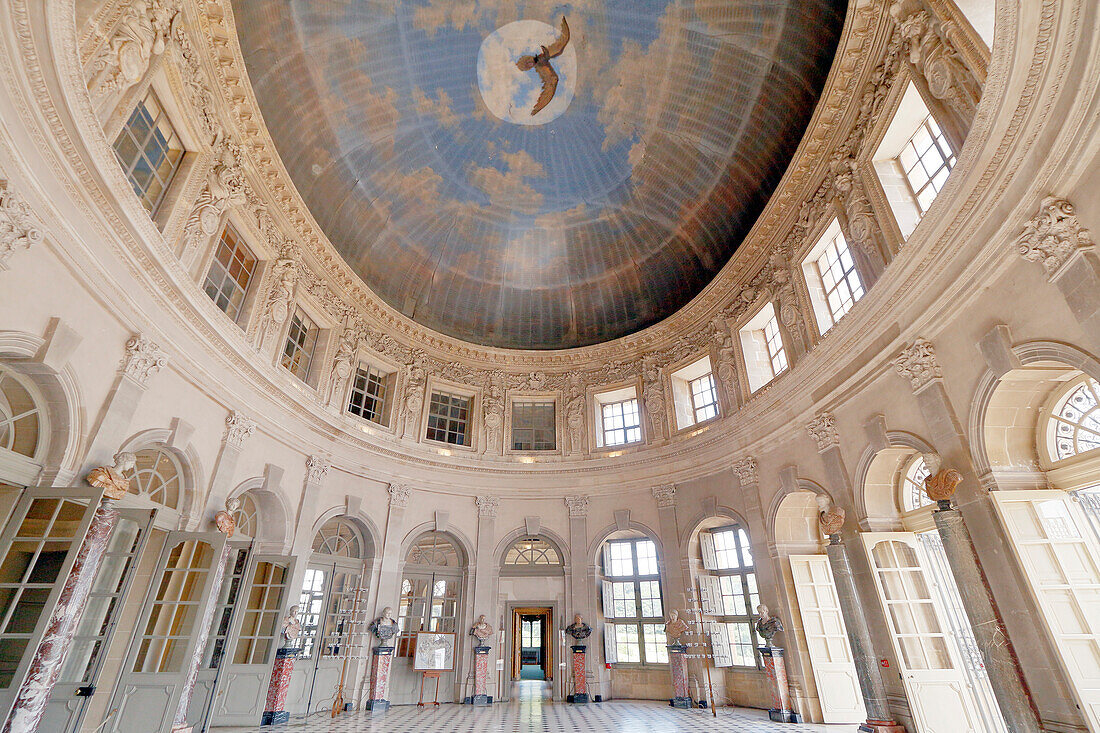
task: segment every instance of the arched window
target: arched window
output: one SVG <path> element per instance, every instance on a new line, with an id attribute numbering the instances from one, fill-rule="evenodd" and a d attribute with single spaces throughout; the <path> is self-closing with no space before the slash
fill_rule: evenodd
<path id="1" fill-rule="evenodd" d="M 908 462 L 901 476 L 901 484 L 900 488 L 902 505 L 905 512 L 915 511 L 923 507 L 932 505 L 936 503 L 928 497 L 925 491 L 924 481 L 929 476 L 930 472 L 923 457 L 918 454 Z"/>
<path id="2" fill-rule="evenodd" d="M 406 559 L 409 564 L 445 567 L 458 567 L 460 563 L 457 550 L 452 542 L 443 534 L 436 532 L 429 532 L 418 539 L 409 550 Z"/>
<path id="3" fill-rule="evenodd" d="M 362 546 L 362 540 L 358 529 L 351 520 L 343 516 L 338 516 L 328 520 L 318 531 L 313 542 L 313 551 L 319 554 L 356 559 L 361 558 Z"/>
<path id="4" fill-rule="evenodd" d="M 560 566 L 562 563 L 560 555 L 554 545 L 544 539 L 537 537 L 527 537 L 516 541 L 505 555 L 504 566 L 536 567 Z"/>
<path id="5" fill-rule="evenodd" d="M 603 546 L 602 591 L 605 626 L 605 658 L 607 662 L 623 663 L 664 664 L 668 662 L 667 641 L 664 631 L 664 612 L 656 544 L 647 537 L 632 537 L 624 539 L 608 539 Z"/>
<path id="6" fill-rule="evenodd" d="M 758 641 L 754 626 L 759 597 L 754 561 L 747 532 L 737 524 L 717 527 L 700 532 L 700 547 L 704 572 L 700 577 L 700 584 L 704 591 L 704 614 L 716 616 L 718 633 L 714 640 L 728 640 L 731 660 L 734 666 L 756 667 L 760 664 L 757 654 Z"/>
<path id="7" fill-rule="evenodd" d="M 182 475 L 182 470 L 178 461 L 170 450 L 160 447 L 141 449 L 135 452 L 135 468 L 130 474 L 130 492 L 138 495 L 169 508 L 178 510 L 180 506 Z"/>
<path id="8" fill-rule="evenodd" d="M 236 532 L 249 537 L 255 538 L 260 526 L 260 516 L 259 507 L 251 492 L 245 492 L 238 497 L 239 507 L 233 515 L 236 525 Z"/>
<path id="9" fill-rule="evenodd" d="M 42 403 L 30 382 L 17 373 L 0 365 L 0 485 L 28 485 L 36 480 L 41 469 L 40 458 L 45 452 L 45 416 L 40 406 Z"/>
<path id="10" fill-rule="evenodd" d="M 1057 401 L 1048 421 L 1047 429 L 1048 449 L 1052 460 L 1059 461 L 1100 448 L 1100 384 L 1094 379 L 1086 378 L 1073 384 Z"/>

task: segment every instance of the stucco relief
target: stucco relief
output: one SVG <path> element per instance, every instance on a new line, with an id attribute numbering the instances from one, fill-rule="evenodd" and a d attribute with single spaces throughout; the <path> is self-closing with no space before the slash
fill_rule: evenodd
<path id="1" fill-rule="evenodd" d="M 121 17 L 92 61 L 87 71 L 89 92 L 95 100 L 111 92 L 123 92 L 141 81 L 147 73 L 154 58 L 163 54 L 171 37 L 173 26 L 179 14 L 179 0 L 135 0 L 126 6 Z"/>
<path id="2" fill-rule="evenodd" d="M 1092 248 L 1094 244 L 1091 234 L 1079 221 L 1074 205 L 1066 199 L 1055 196 L 1046 196 L 1040 204 L 1038 213 L 1025 223 L 1022 234 L 1017 241 L 1018 252 L 1026 260 L 1042 264 L 1049 278 L 1053 278 L 1067 261 L 1079 251 Z"/>
<path id="3" fill-rule="evenodd" d="M 16 251 L 29 249 L 41 241 L 43 235 L 42 230 L 30 208 L 20 195 L 11 186 L 9 181 L 0 178 L 0 271 L 8 269 L 8 262 Z"/>

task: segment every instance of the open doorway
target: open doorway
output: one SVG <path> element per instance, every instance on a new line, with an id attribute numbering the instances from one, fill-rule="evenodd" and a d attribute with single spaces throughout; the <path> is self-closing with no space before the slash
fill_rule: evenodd
<path id="1" fill-rule="evenodd" d="M 553 627 L 553 613 L 551 607 L 525 607 L 512 609 L 511 629 L 512 633 L 512 680 L 534 680 L 547 681 L 553 679 L 553 645 L 550 640 Z"/>

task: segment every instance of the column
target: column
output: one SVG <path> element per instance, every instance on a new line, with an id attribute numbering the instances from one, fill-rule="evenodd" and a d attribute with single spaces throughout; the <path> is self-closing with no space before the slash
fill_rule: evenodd
<path id="1" fill-rule="evenodd" d="M 394 654 L 394 647 L 389 645 L 378 645 L 372 651 L 372 659 L 370 675 L 370 686 L 368 700 L 365 707 L 372 712 L 385 712 L 391 704 L 386 698 L 391 666 Z"/>
<path id="2" fill-rule="evenodd" d="M 596 591 L 595 578 L 596 567 L 589 563 L 588 552 L 587 519 L 588 496 L 576 496 L 565 498 L 569 516 L 569 533 L 570 577 L 569 600 L 572 607 L 564 612 L 562 622 L 567 625 L 575 614 L 581 614 L 585 620 L 594 619 L 593 606 Z M 586 645 L 575 645 L 571 647 L 574 685 L 574 693 L 583 693 L 587 702 L 590 674 L 585 661 Z M 581 675 L 580 682 L 577 681 L 578 662 Z"/>
<path id="3" fill-rule="evenodd" d="M 495 544 L 495 524 L 499 509 L 499 498 L 494 496 L 480 496 L 475 499 L 478 515 L 476 546 L 476 557 L 474 561 L 474 567 L 472 608 L 474 617 L 484 614 L 490 618 L 494 610 L 492 591 L 492 581 L 495 573 L 493 558 L 493 551 Z M 477 643 L 474 648 L 473 667 L 469 671 L 469 679 L 474 685 L 473 705 L 488 704 L 493 700 L 486 690 L 489 681 L 488 668 L 490 661 L 490 647 L 484 643 Z M 480 693 L 476 689 L 481 678 L 482 689 Z M 486 668 L 482 679 L 481 665 Z M 484 701 L 478 703 L 479 694 Z M 499 690 L 496 696 L 501 697 Z M 476 641 L 476 637 L 469 637 Z"/>
<path id="4" fill-rule="evenodd" d="M 830 527 L 823 526 L 829 537 L 830 542 L 826 548 L 853 656 L 853 660 L 868 716 L 865 724 L 861 725 L 860 730 L 875 733 L 904 733 L 904 728 L 893 720 L 887 700 L 885 687 L 882 680 L 862 603 L 857 590 L 846 547 L 843 543 L 839 534 L 844 514 L 843 510 L 834 507 L 831 512 L 840 514 L 840 523 Z"/>
<path id="5" fill-rule="evenodd" d="M 672 644 L 667 646 L 669 655 L 669 666 L 673 692 L 673 696 L 670 700 L 670 706 L 675 708 L 688 709 L 692 706 L 689 692 L 688 677 L 688 668 L 686 654 L 688 647 L 682 644 Z"/>
<path id="6" fill-rule="evenodd" d="M 294 660 L 298 657 L 299 649 L 292 647 L 281 647 L 276 652 L 276 657 L 274 662 L 264 711 L 261 717 L 261 726 L 271 725 L 284 723 L 289 721 L 289 712 L 285 711 L 285 705 L 288 689 L 294 666 Z"/>
<path id="7" fill-rule="evenodd" d="M 36 730 L 43 714 L 52 689 L 57 682 L 84 610 L 118 516 L 114 503 L 125 495 L 129 480 L 123 478 L 105 489 L 51 617 L 45 633 L 35 652 L 28 674 L 17 695 L 9 718 L 3 729 L 4 733 Z M 101 468 L 95 471 L 109 470 Z"/>
<path id="8" fill-rule="evenodd" d="M 791 711 L 790 706 L 790 696 L 784 658 L 784 649 L 777 647 L 766 647 L 759 647 L 765 666 L 765 670 L 771 689 L 773 706 L 769 711 L 769 717 L 773 722 L 788 723 L 796 723 L 801 722 L 798 714 Z"/>
<path id="9" fill-rule="evenodd" d="M 951 500 L 964 477 L 959 470 L 942 468 L 942 459 L 938 455 L 925 457 L 932 475 L 926 480 L 926 491 L 931 498 L 938 501 L 938 509 L 933 516 L 960 593 L 960 597 L 982 656 L 994 695 L 1006 723 L 1013 732 L 1036 733 L 1042 729 L 1025 683 L 1014 647 L 1009 637 L 973 543 L 962 512 L 951 507 Z M 954 459 L 969 455 L 942 382 L 942 373 L 933 345 L 925 339 L 917 339 L 895 362 L 895 370 L 908 380 L 936 445 L 947 447 Z M 972 489 L 971 513 L 975 515 L 983 508 L 989 526 L 997 527 L 996 520 L 990 516 L 989 498 Z M 966 466 L 973 477 L 973 470 L 967 461 Z M 1026 592 L 1020 587 L 1021 597 L 1026 597 Z"/>
<path id="10" fill-rule="evenodd" d="M 186 724 L 186 718 L 198 673 L 205 650 L 217 605 L 218 590 L 221 586 L 231 546 L 226 542 L 212 570 L 211 592 L 201 610 L 201 614 L 196 622 L 196 643 L 194 655 L 190 661 L 186 679 L 181 687 L 182 691 L 173 724 L 172 733 L 192 733 L 193 727 Z M 227 510 L 220 510 L 215 517 L 215 526 L 229 538 L 233 535 L 235 528 L 235 520 Z"/>

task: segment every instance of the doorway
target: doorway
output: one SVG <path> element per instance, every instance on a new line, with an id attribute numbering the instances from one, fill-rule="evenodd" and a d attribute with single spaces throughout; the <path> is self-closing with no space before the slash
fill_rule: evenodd
<path id="1" fill-rule="evenodd" d="M 548 681 L 553 679 L 553 645 L 550 640 L 553 627 L 553 613 L 551 607 L 523 607 L 512 609 L 512 679 Z"/>

